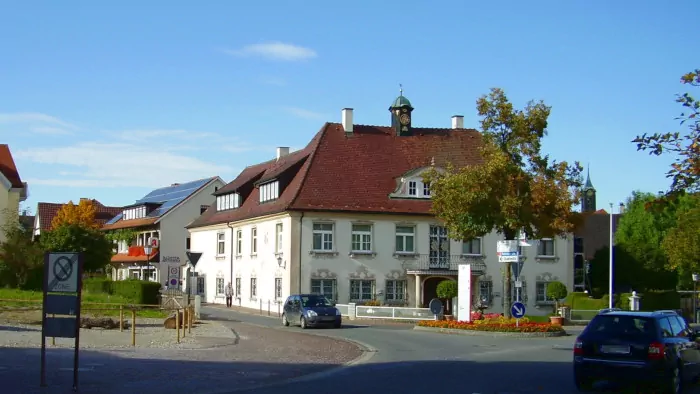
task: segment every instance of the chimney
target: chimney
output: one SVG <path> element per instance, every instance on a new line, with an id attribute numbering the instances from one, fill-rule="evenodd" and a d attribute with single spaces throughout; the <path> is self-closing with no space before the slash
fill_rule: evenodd
<path id="1" fill-rule="evenodd" d="M 625 210 L 625 205 L 624 203 L 620 203 L 619 206 L 619 214 L 623 214 Z"/>
<path id="2" fill-rule="evenodd" d="M 341 121 L 342 125 L 344 129 L 345 133 L 349 134 L 353 133 L 353 109 L 351 108 L 345 108 L 342 110 Z"/>
<path id="3" fill-rule="evenodd" d="M 177 183 L 174 183 L 169 186 L 173 187 L 178 186 L 181 184 Z"/>
<path id="4" fill-rule="evenodd" d="M 277 147 L 277 154 L 276 152 L 277 160 L 289 154 L 290 148 L 288 147 Z"/>
<path id="5" fill-rule="evenodd" d="M 464 127 L 464 116 L 460 115 L 455 115 L 453 116 L 452 117 L 452 129 L 463 129 Z"/>

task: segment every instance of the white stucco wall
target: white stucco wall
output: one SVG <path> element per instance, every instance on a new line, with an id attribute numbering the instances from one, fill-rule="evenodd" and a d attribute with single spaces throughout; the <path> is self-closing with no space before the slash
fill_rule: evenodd
<path id="1" fill-rule="evenodd" d="M 409 306 L 415 306 L 415 275 L 405 273 L 403 261 L 414 262 L 428 255 L 430 246 L 430 225 L 440 225 L 435 219 L 392 215 L 321 215 L 314 213 L 293 213 L 235 223 L 232 231 L 226 224 L 191 230 L 192 250 L 204 253 L 196 270 L 206 277 L 206 302 L 224 303 L 223 294 L 216 295 L 216 277 L 224 278 L 224 283 L 232 282 L 235 286 L 235 278 L 241 278 L 241 299 L 234 302 L 243 306 L 258 308 L 262 299 L 265 310 L 268 300 L 275 300 L 274 278 L 283 277 L 283 298 L 291 293 L 310 292 L 312 278 L 336 278 L 337 303 L 348 303 L 350 296 L 350 278 L 366 278 L 375 280 L 374 293 L 381 299 L 387 279 L 405 279 L 408 298 L 405 303 Z M 546 314 L 551 312 L 551 307 L 542 304 L 538 310 L 536 301 L 536 282 L 542 280 L 560 280 L 571 290 L 573 286 L 573 237 L 555 239 L 555 259 L 536 258 L 537 244 L 525 249 L 526 261 L 521 278 L 525 284 L 527 314 Z M 479 279 L 492 282 L 492 307 L 487 311 L 502 312 L 503 293 L 502 266 L 496 256 L 497 241 L 504 238 L 494 233 L 484 237 L 481 246 L 487 270 Z M 350 255 L 352 223 L 372 224 L 372 255 Z M 312 253 L 313 227 L 314 222 L 332 223 L 334 246 L 332 253 Z M 413 259 L 396 256 L 396 225 L 415 226 L 415 253 L 419 255 Z M 282 223 L 284 230 L 284 267 L 278 267 L 274 249 L 275 223 Z M 232 248 L 238 228 L 243 231 L 243 253 L 238 257 Z M 258 228 L 258 255 L 250 256 L 251 227 Z M 225 254 L 217 256 L 217 232 L 225 232 Z M 456 256 L 462 253 L 462 242 L 451 240 L 449 255 Z M 250 280 L 254 276 L 257 281 L 257 297 L 250 297 Z M 478 282 L 472 285 L 477 296 L 479 289 Z M 422 275 L 419 280 L 424 281 L 430 276 Z"/>

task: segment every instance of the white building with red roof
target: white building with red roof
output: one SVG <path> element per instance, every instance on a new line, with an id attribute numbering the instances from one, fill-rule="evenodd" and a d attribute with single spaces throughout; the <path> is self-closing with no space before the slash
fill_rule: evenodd
<path id="1" fill-rule="evenodd" d="M 271 160 L 248 167 L 233 181 L 216 192 L 216 202 L 200 217 L 187 226 L 190 232 L 192 252 L 203 253 L 196 267 L 205 302 L 223 303 L 225 283 L 232 282 L 237 305 L 265 309 L 292 294 L 315 292 L 324 294 L 338 303 L 377 301 L 384 305 L 423 307 L 435 296 L 437 284 L 446 278 L 456 279 L 459 264 L 472 264 L 474 299 L 485 299 L 494 312 L 502 312 L 503 280 L 496 253 L 497 241 L 503 237 L 495 233 L 473 240 L 450 240 L 443 225 L 431 213 L 430 186 L 423 183 L 422 173 L 432 167 L 444 168 L 449 162 L 458 167 L 480 162 L 481 133 L 464 127 L 462 115 L 452 117 L 452 128 L 419 128 L 412 125 L 413 106 L 402 94 L 390 107 L 391 126 L 353 125 L 353 109 L 343 109 L 340 123 L 325 123 L 305 148 L 294 152 L 284 147 L 277 148 L 277 155 Z M 573 285 L 573 237 L 542 240 L 525 252 L 528 258 L 523 271 L 522 294 L 531 314 L 550 314 L 552 301 L 543 296 L 548 281 L 559 280 L 571 289 Z"/>
<path id="2" fill-rule="evenodd" d="M 0 144 L 0 183 L 1 187 L 0 194 L 0 228 L 4 228 L 9 218 L 15 216 L 10 214 L 13 213 L 19 216 L 19 208 L 20 202 L 25 201 L 27 197 L 27 184 L 22 181 L 9 148 L 8 144 Z M 4 241 L 5 236 L 4 231 L 0 231 L 0 241 Z"/>

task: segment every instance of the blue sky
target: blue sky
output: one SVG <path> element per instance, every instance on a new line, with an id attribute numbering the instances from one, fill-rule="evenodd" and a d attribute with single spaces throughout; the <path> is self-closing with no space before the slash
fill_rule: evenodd
<path id="1" fill-rule="evenodd" d="M 34 210 L 38 201 L 63 202 L 87 196 L 115 206 L 129 204 L 155 187 L 216 175 L 230 181 L 247 165 L 272 158 L 277 146 L 303 147 L 325 121 L 340 121 L 341 108 L 354 107 L 356 124 L 389 124 L 388 106 L 397 95 L 400 82 L 414 106 L 415 126 L 449 127 L 452 114 L 463 114 L 466 127 L 479 127 L 474 101 L 492 87 L 502 87 L 519 108 L 531 99 L 541 99 L 553 107 L 544 149 L 556 159 L 591 163 L 591 177 L 598 191 L 598 207 L 622 201 L 634 190 L 657 191 L 666 189 L 669 158 L 656 158 L 637 151 L 630 141 L 636 134 L 680 130 L 675 118 L 681 111 L 674 94 L 684 91 L 678 77 L 700 65 L 700 57 L 683 22 L 685 13 L 696 8 L 693 1 L 658 2 L 562 1 L 509 2 L 356 0 L 352 2 L 305 1 L 209 2 L 159 1 L 65 2 L 0 1 L 0 137 L 9 144 L 23 178 L 31 184 L 27 206 Z"/>

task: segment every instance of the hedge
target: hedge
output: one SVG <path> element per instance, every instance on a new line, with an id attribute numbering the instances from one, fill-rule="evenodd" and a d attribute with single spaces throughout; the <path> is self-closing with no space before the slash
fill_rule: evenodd
<path id="1" fill-rule="evenodd" d="M 161 285 L 156 282 L 136 280 L 127 280 L 113 281 L 109 279 L 96 278 L 86 279 L 83 283 L 83 291 L 91 293 L 103 293 L 120 296 L 136 304 L 143 304 L 154 305 L 159 303 L 159 292 Z"/>
<path id="2" fill-rule="evenodd" d="M 680 294 L 674 290 L 666 291 L 650 290 L 643 293 L 637 293 L 640 297 L 640 310 L 645 311 L 665 310 L 668 309 L 675 310 L 680 309 Z M 598 310 L 608 308 L 609 304 L 609 296 L 606 294 L 599 298 L 590 298 L 588 293 L 570 293 L 564 303 L 574 310 Z M 614 294 L 614 307 L 629 311 L 630 306 L 629 299 L 633 293 L 622 293 L 620 294 Z"/>

